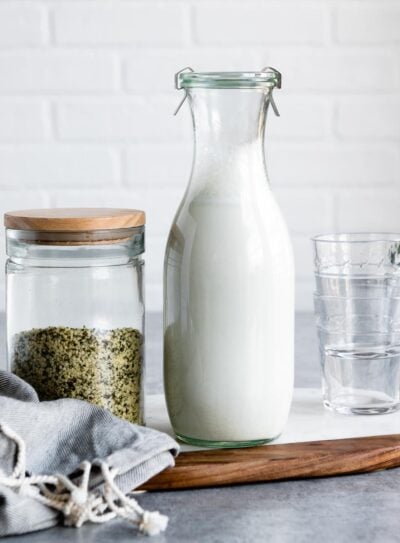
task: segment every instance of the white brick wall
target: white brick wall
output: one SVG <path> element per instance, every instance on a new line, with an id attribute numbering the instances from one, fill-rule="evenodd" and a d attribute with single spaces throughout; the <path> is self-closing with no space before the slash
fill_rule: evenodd
<path id="1" fill-rule="evenodd" d="M 200 2 L 194 7 L 193 26 L 194 41 L 203 44 L 234 45 L 239 43 L 245 45 L 280 44 L 284 45 L 309 44 L 322 44 L 325 38 L 326 28 L 326 20 L 323 2 L 292 2 L 288 7 L 276 1 L 270 2 L 228 2 L 216 2 Z"/>
<path id="2" fill-rule="evenodd" d="M 3 2 L 0 6 L 0 46 L 5 47 L 37 46 L 46 43 L 47 39 L 46 18 L 46 13 L 44 7 L 39 4 L 24 4 L 22 5 L 17 2 Z"/>
<path id="3" fill-rule="evenodd" d="M 41 49 L 32 49 L 22 52 L 0 51 L 0 94 L 19 95 L 32 94 L 41 95 L 48 93 L 66 94 L 75 93 L 108 93 L 114 91 L 118 85 L 117 70 L 117 60 L 113 54 L 87 51 L 61 51 L 52 47 Z"/>
<path id="4" fill-rule="evenodd" d="M 107 205 L 141 207 L 147 210 L 147 308 L 161 309 L 162 260 L 166 234 L 188 178 L 191 162 L 191 130 L 188 110 L 184 108 L 176 118 L 171 116 L 181 96 L 173 88 L 173 73 L 187 64 L 201 70 L 257 69 L 269 64 L 283 71 L 283 89 L 275 94 L 282 118 L 269 117 L 267 161 L 270 178 L 292 233 L 297 267 L 297 309 L 312 309 L 312 265 L 309 235 L 332 230 L 400 230 L 400 0 L 391 0 L 85 0 L 1 0 L 0 5 L 0 212 L 22 207 Z M 0 238 L 0 252 L 4 255 L 4 238 Z"/>
<path id="5" fill-rule="evenodd" d="M 134 1 L 122 2 L 80 2 L 76 5 L 67 2 L 58 4 L 53 11 L 55 42 L 61 45 L 91 45 L 103 47 L 105 45 L 136 45 L 152 47 L 157 46 L 161 47 L 182 45 L 185 41 L 185 8 L 183 2 L 161 2 L 155 3 L 142 0 L 138 2 Z"/>

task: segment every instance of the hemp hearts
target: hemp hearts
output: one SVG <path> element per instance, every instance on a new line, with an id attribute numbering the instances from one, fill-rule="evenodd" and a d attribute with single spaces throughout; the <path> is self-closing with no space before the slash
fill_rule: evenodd
<path id="1" fill-rule="evenodd" d="M 143 360 L 142 350 L 143 336 L 138 330 L 131 328 L 119 328 L 110 330 L 93 328 L 48 327 L 41 329 L 34 329 L 16 334 L 13 339 L 11 357 L 12 371 L 33 386 L 41 401 L 69 398 L 85 400 L 108 409 L 115 415 L 134 423 L 143 424 L 142 382 Z"/>

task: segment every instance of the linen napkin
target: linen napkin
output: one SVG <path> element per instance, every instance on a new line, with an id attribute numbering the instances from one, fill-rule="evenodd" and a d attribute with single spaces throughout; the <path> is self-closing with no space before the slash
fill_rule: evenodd
<path id="1" fill-rule="evenodd" d="M 106 410 L 79 400 L 65 399 L 54 401 L 40 402 L 34 389 L 24 381 L 9 372 L 0 371 L 0 536 L 25 533 L 51 527 L 60 523 L 79 526 L 86 522 L 104 522 L 116 517 L 121 517 L 138 526 L 143 533 L 154 535 L 165 529 L 168 519 L 157 512 L 144 511 L 129 492 L 174 463 L 179 447 L 171 437 L 152 429 L 131 424 L 116 417 Z"/>

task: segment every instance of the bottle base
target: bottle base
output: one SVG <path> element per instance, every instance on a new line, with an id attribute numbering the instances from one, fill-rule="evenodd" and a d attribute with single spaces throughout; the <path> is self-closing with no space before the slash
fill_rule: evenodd
<path id="1" fill-rule="evenodd" d="M 205 440 L 196 438 L 192 438 L 178 433 L 175 433 L 176 438 L 180 441 L 186 444 L 198 447 L 213 448 L 240 448 L 253 447 L 257 446 L 264 445 L 278 438 L 279 435 L 271 438 L 243 441 L 221 441 Z"/>
<path id="2" fill-rule="evenodd" d="M 323 404 L 329 410 L 339 414 L 346 415 L 380 415 L 394 413 L 400 409 L 400 403 L 397 402 L 395 403 L 384 405 L 365 405 L 367 406 L 359 405 L 344 405 L 340 403 L 332 402 L 324 400 Z"/>

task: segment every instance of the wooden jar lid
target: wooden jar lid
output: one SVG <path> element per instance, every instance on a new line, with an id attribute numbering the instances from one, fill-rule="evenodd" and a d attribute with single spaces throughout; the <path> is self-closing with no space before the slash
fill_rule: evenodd
<path id="1" fill-rule="evenodd" d="M 7 228 L 19 230 L 27 230 L 47 232 L 77 232 L 120 229 L 143 226 L 145 223 L 145 213 L 139 210 L 129 209 L 107 208 L 61 208 L 57 209 L 41 209 L 14 211 L 5 213 L 4 218 L 4 224 Z"/>

